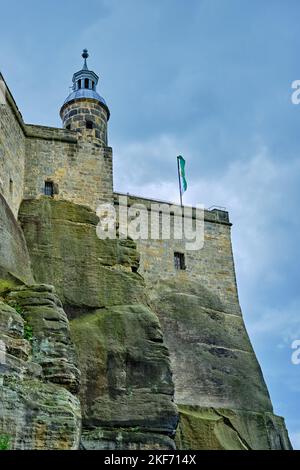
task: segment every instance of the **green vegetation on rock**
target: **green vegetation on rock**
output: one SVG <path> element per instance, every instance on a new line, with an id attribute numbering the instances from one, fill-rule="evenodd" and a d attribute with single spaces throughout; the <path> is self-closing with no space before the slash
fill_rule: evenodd
<path id="1" fill-rule="evenodd" d="M 14 309 L 22 318 L 24 322 L 24 339 L 30 342 L 34 341 L 33 340 L 33 329 L 31 325 L 29 323 L 26 318 L 26 315 L 21 305 L 18 304 L 13 302 L 9 302 L 10 306 L 14 308 Z"/>
<path id="2" fill-rule="evenodd" d="M 0 435 L 0 450 L 10 450 L 10 440 L 11 442 L 10 436 L 6 435 Z"/>

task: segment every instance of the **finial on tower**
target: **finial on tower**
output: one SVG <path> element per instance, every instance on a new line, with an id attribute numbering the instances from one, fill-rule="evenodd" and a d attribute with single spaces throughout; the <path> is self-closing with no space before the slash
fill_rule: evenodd
<path id="1" fill-rule="evenodd" d="M 87 63 L 87 58 L 89 57 L 88 50 L 86 49 L 84 49 L 82 55 L 82 56 L 84 60 L 83 70 L 88 70 Z"/>

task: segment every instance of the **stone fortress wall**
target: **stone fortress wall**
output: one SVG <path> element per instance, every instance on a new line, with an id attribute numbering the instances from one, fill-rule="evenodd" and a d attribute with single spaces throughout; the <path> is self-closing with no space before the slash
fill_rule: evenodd
<path id="1" fill-rule="evenodd" d="M 168 240 L 158 239 L 141 239 L 136 241 L 141 257 L 139 271 L 150 287 L 154 287 L 157 281 L 175 278 L 184 284 L 187 280 L 197 281 L 219 297 L 228 312 L 241 315 L 237 289 L 233 256 L 231 242 L 231 225 L 228 212 L 217 209 L 204 211 L 204 244 L 198 250 L 186 250 L 187 239 L 174 240 L 174 237 Z M 166 208 L 171 218 L 171 227 L 174 227 L 174 213 L 172 209 L 181 208 L 175 204 L 128 195 L 127 199 L 129 206 L 142 204 L 150 212 L 152 205 L 158 204 L 162 210 L 159 214 L 159 224 L 161 233 L 163 212 Z M 175 252 L 184 254 L 185 260 L 185 270 L 175 269 L 174 256 Z M 120 193 L 114 193 L 114 200 L 117 205 L 120 196 L 126 196 Z"/>
<path id="2" fill-rule="evenodd" d="M 3 85 L 3 101 L 0 102 L 0 193 L 3 195 L 15 216 L 17 216 L 18 210 L 23 197 L 23 187 L 25 168 L 25 126 L 23 122 L 22 117 L 0 73 L 0 81 Z"/>
<path id="3" fill-rule="evenodd" d="M 78 138 L 76 131 L 67 130 L 37 126 L 27 126 L 28 134 L 26 141 L 26 160 L 24 194 L 24 199 L 36 198 L 44 194 L 44 187 L 45 181 L 52 181 L 55 186 L 54 198 L 68 200 L 78 204 L 87 205 L 95 210 L 100 202 L 112 201 L 112 148 L 101 145 L 98 140 L 91 136 L 86 139 Z"/>
<path id="4" fill-rule="evenodd" d="M 87 205 L 95 210 L 100 202 L 112 201 L 113 193 L 112 180 L 112 149 L 106 146 L 98 138 L 93 135 L 93 131 L 81 138 L 77 132 L 72 130 L 25 124 L 8 88 L 6 86 L 6 103 L 1 105 L 0 120 L 0 190 L 16 218 L 22 199 L 38 198 L 44 194 L 45 181 L 53 182 L 55 191 L 54 198 L 68 200 L 78 204 Z M 1 75 L 1 80 L 5 83 Z"/>
<path id="5" fill-rule="evenodd" d="M 44 194 L 44 181 L 53 181 L 56 189 L 55 199 L 68 200 L 77 204 L 86 205 L 95 211 L 99 203 L 106 202 L 117 201 L 119 193 L 113 193 L 112 156 L 112 148 L 99 144 L 99 140 L 90 135 L 80 140 L 77 132 L 71 130 L 24 124 L 22 117 L 8 89 L 7 90 L 7 105 L 2 105 L 0 116 L 0 190 L 16 217 L 22 199 L 37 198 Z M 231 312 L 240 313 L 230 235 L 231 226 L 227 212 L 217 210 L 211 211 L 205 210 L 205 241 L 203 249 L 195 251 L 185 251 L 185 240 L 138 240 L 138 248 L 141 255 L 140 271 L 149 285 L 153 285 L 159 278 L 164 279 L 175 277 L 180 278 L 183 283 L 187 279 L 198 280 L 219 297 Z M 186 269 L 179 271 L 174 268 L 174 252 L 185 253 Z M 144 204 L 149 210 L 152 203 L 163 203 L 130 195 L 128 204 Z"/>

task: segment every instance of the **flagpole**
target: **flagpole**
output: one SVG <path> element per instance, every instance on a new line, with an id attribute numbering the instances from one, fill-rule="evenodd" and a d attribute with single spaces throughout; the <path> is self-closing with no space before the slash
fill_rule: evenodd
<path id="1" fill-rule="evenodd" d="M 179 157 L 177 157 L 177 161 L 178 173 L 179 187 L 180 197 L 180 201 L 181 207 L 183 207 L 182 196 L 181 178 L 180 174 L 180 170 Z"/>

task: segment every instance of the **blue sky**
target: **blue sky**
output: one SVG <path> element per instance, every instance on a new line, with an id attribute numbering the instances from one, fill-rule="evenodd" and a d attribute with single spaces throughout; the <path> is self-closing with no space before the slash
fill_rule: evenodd
<path id="1" fill-rule="evenodd" d="M 0 66 L 26 122 L 60 127 L 59 108 L 69 91 L 72 74 L 81 67 L 81 51 L 86 46 L 90 52 L 89 66 L 100 74 L 99 92 L 106 98 L 111 111 L 109 140 L 114 149 L 114 175 L 116 190 L 177 201 L 176 155 L 181 154 L 186 157 L 189 188 L 184 202 L 226 206 L 229 211 L 233 225 L 233 241 L 240 298 L 247 327 L 266 379 L 276 413 L 284 416 L 295 447 L 300 448 L 300 414 L 298 400 L 300 389 L 300 367 L 291 363 L 291 342 L 300 338 L 299 247 L 300 107 L 291 103 L 291 82 L 300 78 L 300 42 L 299 27 L 300 3 L 295 0 L 91 0 L 5 2 L 1 0 Z"/>

